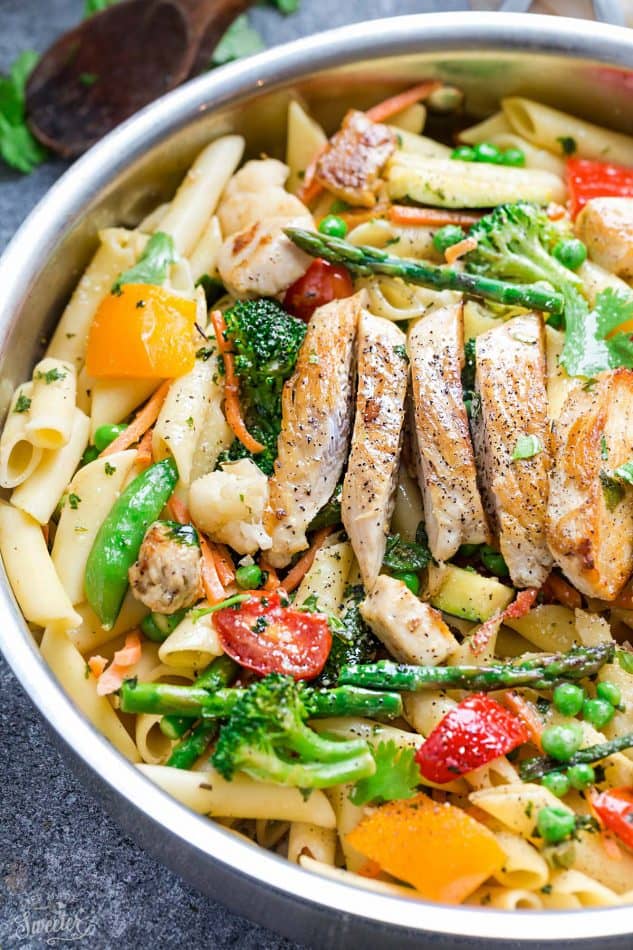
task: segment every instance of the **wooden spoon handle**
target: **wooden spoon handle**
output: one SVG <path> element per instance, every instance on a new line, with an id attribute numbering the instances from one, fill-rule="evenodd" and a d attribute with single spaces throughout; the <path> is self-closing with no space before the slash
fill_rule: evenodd
<path id="1" fill-rule="evenodd" d="M 208 68 L 212 53 L 220 39 L 236 17 L 243 13 L 254 4 L 254 0 L 175 0 L 188 23 L 190 32 L 191 58 L 189 74 L 196 74 Z"/>

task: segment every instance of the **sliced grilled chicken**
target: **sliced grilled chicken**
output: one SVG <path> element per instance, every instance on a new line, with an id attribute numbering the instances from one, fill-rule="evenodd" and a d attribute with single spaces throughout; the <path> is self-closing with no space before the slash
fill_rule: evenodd
<path id="1" fill-rule="evenodd" d="M 421 665 L 437 665 L 456 649 L 458 644 L 439 612 L 417 598 L 401 580 L 383 574 L 377 579 L 371 592 L 360 605 L 361 615 L 397 662 Z"/>
<path id="2" fill-rule="evenodd" d="M 221 277 L 228 291 L 239 297 L 262 296 L 275 296 L 296 281 L 309 267 L 311 259 L 296 247 L 282 231 L 286 227 L 313 228 L 313 220 L 309 210 L 294 196 L 285 191 L 283 185 L 289 173 L 288 167 L 275 159 L 248 162 L 228 183 L 217 211 L 225 240 L 219 251 L 217 265 Z"/>
<path id="3" fill-rule="evenodd" d="M 342 492 L 342 520 L 356 556 L 365 588 L 370 591 L 381 569 L 390 522 L 394 507 L 404 418 L 404 408 L 408 379 L 408 360 L 405 347 L 406 337 L 393 322 L 363 312 L 359 321 L 357 349 L 357 381 L 356 410 L 351 449 Z"/>
<path id="4" fill-rule="evenodd" d="M 431 552 L 437 561 L 448 560 L 463 543 L 480 543 L 489 540 L 488 526 L 477 485 L 476 468 L 463 395 L 461 376 L 464 360 L 462 304 L 458 303 L 437 309 L 414 324 L 408 335 L 408 349 L 411 366 L 414 412 L 415 460 L 424 503 L 425 521 Z"/>
<path id="5" fill-rule="evenodd" d="M 274 474 L 270 482 L 270 510 L 266 524 L 273 543 L 266 557 L 274 567 L 286 566 L 293 555 L 307 547 L 306 531 L 313 518 L 333 494 L 347 460 L 352 414 L 354 342 L 364 296 L 358 293 L 354 297 L 334 301 L 316 310 L 308 326 L 292 378 L 285 383 L 282 399 L 282 425 Z"/>
<path id="6" fill-rule="evenodd" d="M 352 205 L 373 207 L 376 201 L 376 193 L 381 186 L 380 172 L 396 149 L 396 135 L 388 126 L 372 122 L 362 111 L 350 110 L 345 117 L 340 130 L 333 137 L 318 160 L 316 175 L 316 180 L 331 192 Z"/>
<path id="7" fill-rule="evenodd" d="M 579 238 L 586 244 L 591 259 L 609 271 L 627 280 L 633 279 L 633 198 L 603 197 L 591 199 L 581 211 L 576 221 L 576 231 Z"/>
<path id="8" fill-rule="evenodd" d="M 546 541 L 546 520 L 550 458 L 550 438 L 545 377 L 544 330 L 542 319 L 534 313 L 512 319 L 476 338 L 476 389 L 479 399 L 472 421 L 476 455 L 482 483 L 484 503 L 514 584 L 519 587 L 540 587 L 550 571 L 552 560 Z"/>
<path id="9" fill-rule="evenodd" d="M 551 476 L 547 532 L 550 549 L 556 562 L 575 586 L 586 595 L 608 600 L 615 597 L 633 570 L 633 490 L 612 479 L 610 473 L 633 457 L 633 372 L 625 368 L 600 374 L 592 387 L 575 389 L 567 398 L 556 426 L 554 471 Z"/>

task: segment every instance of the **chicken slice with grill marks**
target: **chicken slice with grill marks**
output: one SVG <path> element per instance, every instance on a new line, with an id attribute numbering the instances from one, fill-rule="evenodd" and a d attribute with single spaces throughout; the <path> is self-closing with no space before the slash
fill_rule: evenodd
<path id="1" fill-rule="evenodd" d="M 611 474 L 619 466 L 633 458 L 633 372 L 626 368 L 600 374 L 593 386 L 572 391 L 565 401 L 555 432 L 555 460 L 550 486 L 547 531 L 549 546 L 555 560 L 572 583 L 585 595 L 612 601 L 633 571 L 633 490 L 614 479 Z"/>
<path id="2" fill-rule="evenodd" d="M 364 295 L 360 293 L 348 298 L 334 301 L 316 310 L 309 323 L 293 374 L 284 386 L 282 397 L 282 425 L 278 443 L 278 455 L 270 484 L 269 511 L 266 526 L 272 538 L 272 547 L 267 553 L 267 559 L 275 568 L 287 565 L 294 554 L 308 547 L 306 532 L 311 521 L 333 494 L 347 460 L 352 417 L 354 343 Z"/>
<path id="3" fill-rule="evenodd" d="M 388 126 L 373 122 L 362 111 L 350 110 L 344 118 L 340 131 L 335 134 L 318 159 L 315 179 L 333 194 L 355 206 L 374 207 L 381 184 L 380 172 L 396 149 L 396 135 Z"/>
<path id="4" fill-rule="evenodd" d="M 360 611 L 363 618 L 390 653 L 398 662 L 419 665 L 437 665 L 458 648 L 458 644 L 439 612 L 413 594 L 401 580 L 382 574 L 377 580 L 371 592 L 360 604 Z"/>
<path id="5" fill-rule="evenodd" d="M 425 522 L 431 552 L 437 561 L 450 559 L 462 544 L 489 541 L 488 526 L 477 484 L 476 466 L 463 396 L 461 377 L 464 359 L 462 303 L 456 303 L 435 310 L 415 323 L 408 334 L 408 352 L 410 357 L 414 409 L 413 450 L 424 504 Z"/>
<path id="6" fill-rule="evenodd" d="M 484 502 L 513 582 L 518 587 L 540 587 L 550 571 L 553 561 L 546 542 L 546 517 L 548 497 L 548 473 L 550 466 L 550 437 L 545 379 L 544 330 L 542 319 L 537 314 L 527 314 L 512 319 L 478 336 L 476 342 L 476 392 L 478 397 L 472 419 L 475 448 L 482 485 Z"/>
<path id="7" fill-rule="evenodd" d="M 384 555 L 389 526 L 394 506 L 401 446 L 408 377 L 408 360 L 405 347 L 406 337 L 393 322 L 364 311 L 359 320 L 357 347 L 357 389 L 355 418 L 350 455 L 342 492 L 342 520 L 356 556 L 365 588 L 371 590 L 379 574 Z"/>

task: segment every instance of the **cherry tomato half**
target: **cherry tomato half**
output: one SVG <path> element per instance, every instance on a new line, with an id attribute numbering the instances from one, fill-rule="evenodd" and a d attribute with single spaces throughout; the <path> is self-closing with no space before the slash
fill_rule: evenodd
<path id="1" fill-rule="evenodd" d="M 424 777 L 439 784 L 450 782 L 459 776 L 472 771 L 528 741 L 529 735 L 525 725 L 515 716 L 497 702 L 484 694 L 476 694 L 463 700 L 442 719 L 416 753 L 416 760 Z"/>
<path id="2" fill-rule="evenodd" d="M 212 617 L 223 648 L 228 655 L 242 666 L 261 674 L 278 673 L 292 676 L 296 679 L 312 679 L 320 673 L 324 666 L 331 648 L 332 639 L 326 616 L 319 614 L 306 612 L 283 606 L 278 592 L 273 592 L 263 597 L 260 595 L 242 603 L 236 608 L 228 607 L 218 611 Z"/>
<path id="3" fill-rule="evenodd" d="M 622 787 L 608 790 L 597 795 L 592 801 L 592 807 L 605 827 L 616 834 L 627 847 L 633 848 L 633 788 Z"/>
<path id="4" fill-rule="evenodd" d="M 308 322 L 317 308 L 334 300 L 348 297 L 354 294 L 353 282 L 349 272 L 343 265 L 334 265 L 322 259 L 317 258 L 312 263 L 304 275 L 288 288 L 284 297 L 283 306 L 289 313 L 302 320 Z"/>

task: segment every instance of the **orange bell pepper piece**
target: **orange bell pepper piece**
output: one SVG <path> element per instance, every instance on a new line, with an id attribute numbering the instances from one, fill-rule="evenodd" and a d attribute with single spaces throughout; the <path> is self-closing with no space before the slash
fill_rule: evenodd
<path id="1" fill-rule="evenodd" d="M 183 375 L 192 369 L 195 361 L 195 347 L 193 333 L 196 316 L 196 304 L 159 286 L 146 284 L 124 284 L 120 293 L 107 296 L 97 310 L 89 334 L 87 354 L 87 370 L 89 374 L 98 377 L 173 378 Z"/>
<path id="2" fill-rule="evenodd" d="M 393 876 L 412 885 L 426 899 L 445 903 L 460 903 L 476 890 L 488 877 L 503 866 L 505 854 L 490 830 L 459 808 L 447 803 L 436 803 L 426 795 L 422 793 L 407 800 L 390 802 L 377 808 L 364 818 L 347 836 L 348 843 Z"/>

